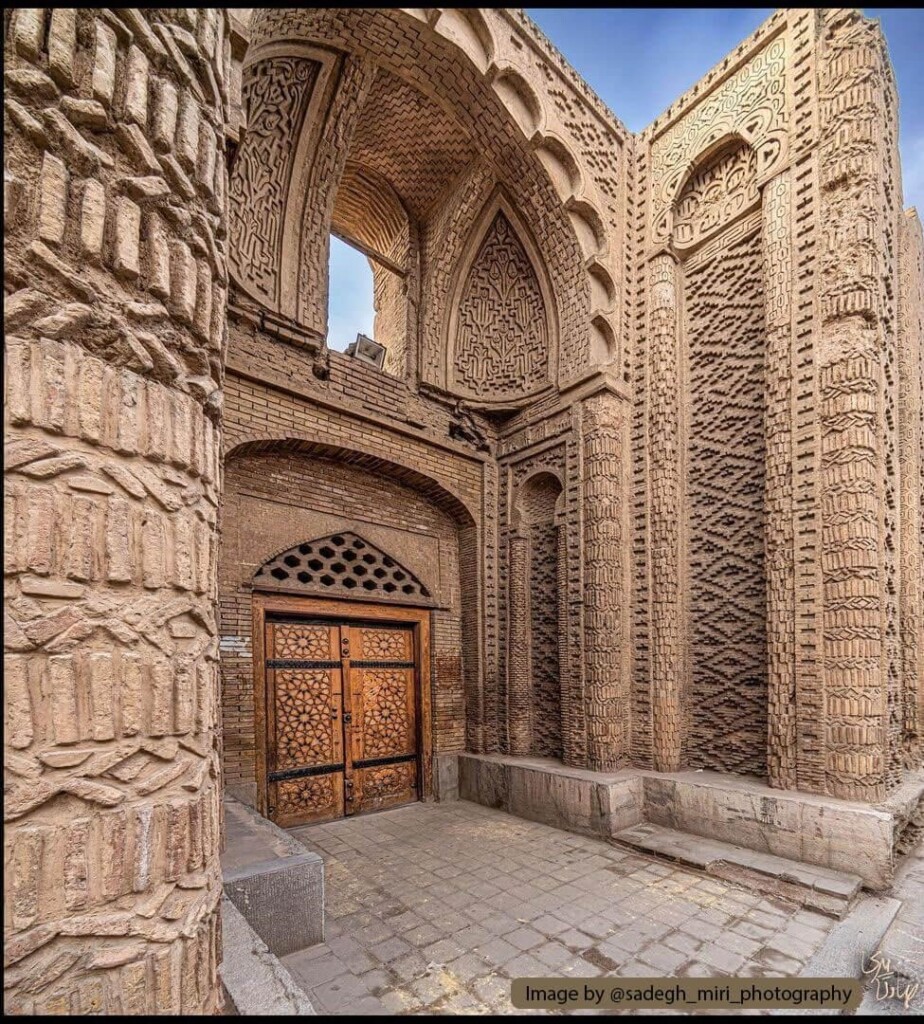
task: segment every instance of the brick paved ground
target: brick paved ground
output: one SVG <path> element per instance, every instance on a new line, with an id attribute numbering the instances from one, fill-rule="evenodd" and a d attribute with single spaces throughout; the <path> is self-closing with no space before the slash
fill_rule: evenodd
<path id="1" fill-rule="evenodd" d="M 381 1013 L 403 1012 L 458 1013 L 510 1012 L 510 979 L 525 976 L 594 977 L 605 973 L 627 976 L 796 975 L 832 926 L 830 919 L 610 845 L 466 802 L 415 805 L 383 813 L 293 830 L 293 835 L 325 858 L 326 870 L 327 942 L 283 959 L 320 1012 Z"/>

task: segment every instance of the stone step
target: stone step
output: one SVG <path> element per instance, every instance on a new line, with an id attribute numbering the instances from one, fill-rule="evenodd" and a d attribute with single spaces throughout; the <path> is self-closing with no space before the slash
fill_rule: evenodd
<path id="1" fill-rule="evenodd" d="M 648 823 L 640 823 L 615 833 L 611 838 L 615 843 L 697 868 L 712 876 L 740 884 L 748 888 L 796 902 L 808 908 L 838 919 L 844 916 L 863 885 L 860 876 L 804 863 Z"/>

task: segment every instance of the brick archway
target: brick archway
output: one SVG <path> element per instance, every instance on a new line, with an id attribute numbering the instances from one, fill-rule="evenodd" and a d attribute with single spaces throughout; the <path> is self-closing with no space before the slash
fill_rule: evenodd
<path id="1" fill-rule="evenodd" d="M 228 790 L 249 802 L 256 803 L 255 637 L 252 604 L 255 593 L 304 596 L 342 603 L 362 601 L 374 606 L 415 607 L 426 613 L 432 636 L 432 689 L 434 753 L 472 749 L 481 724 L 481 682 L 477 630 L 478 577 L 475 573 L 475 525 L 465 506 L 437 482 L 415 470 L 386 463 L 356 451 L 316 445 L 266 441 L 237 445 L 226 462 L 222 545 L 219 563 L 224 717 L 224 761 Z"/>

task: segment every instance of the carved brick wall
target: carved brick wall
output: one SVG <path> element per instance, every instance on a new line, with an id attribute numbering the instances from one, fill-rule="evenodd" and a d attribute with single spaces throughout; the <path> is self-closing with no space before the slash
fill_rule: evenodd
<path id="1" fill-rule="evenodd" d="M 522 244 L 504 213 L 498 212 L 489 227 L 470 268 L 459 298 L 451 357 L 453 384 L 462 391 L 478 398 L 519 398 L 547 383 L 549 334 L 548 313 L 536 273 Z"/>
<path id="2" fill-rule="evenodd" d="M 847 798 L 878 799 L 898 780 L 891 753 L 898 706 L 894 549 L 896 536 L 894 366 L 895 340 L 894 301 L 882 287 L 894 254 L 894 216 L 887 133 L 888 75 L 879 32 L 855 11 L 827 13 L 823 26 L 820 161 L 825 247 L 820 270 L 821 313 L 818 379 L 823 447 L 820 478 L 824 622 L 826 769 L 828 791 Z M 844 131 L 851 132 L 852 150 L 843 147 Z"/>
<path id="3" fill-rule="evenodd" d="M 919 218 L 913 210 L 900 218 L 899 363 L 899 405 L 901 504 L 901 621 L 903 700 L 903 751 L 908 767 L 920 762 L 924 740 L 924 561 L 924 528 L 922 524 L 922 504 L 924 500 L 924 241 Z"/>
<path id="4" fill-rule="evenodd" d="M 749 236 L 725 245 L 714 258 L 684 271 L 689 412 L 684 510 L 688 533 L 689 638 L 690 650 L 689 717 L 685 762 L 695 767 L 764 775 L 766 758 L 767 654 L 767 603 L 764 561 L 765 448 L 764 435 L 765 384 L 765 332 L 760 234 L 756 227 Z"/>
<path id="5" fill-rule="evenodd" d="M 763 773 L 762 736 L 767 715 L 767 771 L 771 784 L 869 800 L 881 799 L 901 778 L 901 761 L 913 762 L 910 721 L 917 715 L 915 638 L 916 604 L 914 554 L 900 544 L 917 500 L 900 480 L 914 477 L 920 442 L 912 437 L 919 383 L 912 385 L 916 356 L 903 351 L 895 296 L 901 236 L 894 89 L 879 28 L 854 11 L 780 11 L 645 131 L 636 150 L 638 276 L 634 438 L 635 504 L 635 661 L 633 753 L 638 764 L 659 764 L 659 750 L 676 749 L 672 721 L 679 720 L 685 751 L 695 754 L 743 701 L 743 719 L 714 755 L 722 768 Z M 693 454 L 709 442 L 709 425 L 698 420 L 697 405 L 708 390 L 674 358 L 674 335 L 693 345 L 698 320 L 715 317 L 723 303 L 735 323 L 728 334 L 756 337 L 760 325 L 748 316 L 764 292 L 764 341 L 750 351 L 762 359 L 765 614 L 761 640 L 756 595 L 750 613 L 756 649 L 766 646 L 765 683 L 737 687 L 710 716 L 710 700 L 691 696 L 675 718 L 660 713 L 688 673 L 700 695 L 695 629 L 707 629 L 709 617 L 697 613 L 697 579 L 684 577 L 685 545 L 694 564 L 718 574 L 726 542 L 743 536 L 737 513 L 723 523 L 717 545 L 706 546 L 707 519 L 698 516 L 688 536 L 674 532 L 675 506 L 664 506 L 664 495 L 696 488 L 697 458 L 685 465 L 669 446 L 677 430 L 689 431 Z M 761 247 L 739 287 L 720 301 L 730 275 L 719 275 L 697 300 L 689 286 L 750 239 Z M 670 304 L 673 258 L 664 251 L 668 242 L 683 263 L 684 303 L 678 310 Z M 670 396 L 677 394 L 676 365 L 690 414 L 675 422 Z M 729 454 L 725 472 L 741 473 L 745 463 Z M 686 621 L 695 631 L 687 662 Z M 760 191 L 763 212 L 752 212 Z"/>
<path id="6" fill-rule="evenodd" d="M 765 187 L 763 197 L 762 240 L 766 326 L 766 408 L 764 418 L 765 446 L 765 549 L 767 657 L 767 773 L 770 784 L 784 788 L 797 788 L 796 759 L 797 746 L 796 643 L 793 429 L 792 285 L 793 281 L 792 206 L 792 175 L 784 171 Z"/>
<path id="7" fill-rule="evenodd" d="M 348 527 L 401 564 L 433 595 L 436 748 L 549 753 L 590 769 L 708 767 L 768 775 L 772 785 L 873 801 L 883 798 L 920 759 L 924 721 L 922 490 L 922 261 L 919 223 L 901 215 L 895 93 L 879 28 L 852 10 L 780 10 L 637 137 L 625 130 L 521 12 L 508 9 L 284 9 L 255 11 L 246 72 L 238 36 L 232 75 L 224 13 L 216 9 L 14 9 L 5 17 L 6 430 L 6 1006 L 15 1013 L 188 1013 L 216 1008 L 218 799 L 216 579 L 220 429 L 231 458 L 222 575 L 225 773 L 241 796 L 252 783 L 250 592 L 244 585 L 265 560 Z M 378 328 L 393 341 L 386 374 L 321 347 L 326 322 L 328 237 L 337 227 L 405 272 L 376 280 Z M 518 534 L 516 495 L 539 472 L 562 482 L 556 512 Z M 458 398 L 523 405 L 502 422 L 461 406 Z M 228 314 L 226 261 L 247 291 Z M 226 208 L 225 134 L 239 142 Z"/>
<path id="8" fill-rule="evenodd" d="M 406 602 L 436 605 L 432 621 L 432 677 L 434 748 L 437 752 L 462 749 L 465 741 L 464 689 L 467 669 L 463 644 L 459 525 L 451 516 L 413 488 L 365 469 L 314 456 L 270 449 L 267 453 L 235 455 L 227 462 L 219 591 L 221 636 L 225 785 L 250 804 L 256 801 L 252 644 L 252 593 L 262 582 L 253 576 L 269 557 L 316 538 L 359 535 L 369 544 L 424 582 L 429 596 L 403 596 Z M 307 596 L 341 596 L 354 601 L 384 596 L 360 588 L 304 586 Z M 349 562 L 314 552 L 303 557 L 329 565 Z"/>
<path id="9" fill-rule="evenodd" d="M 279 309 L 279 279 L 285 218 L 291 174 L 306 109 L 318 77 L 318 63 L 303 58 L 281 57 L 258 62 L 249 72 L 242 98 L 246 120 L 246 133 L 236 157 L 229 183 L 229 232 L 234 241 L 229 254 L 229 266 L 238 283 L 271 309 Z"/>
<path id="10" fill-rule="evenodd" d="M 626 429 L 627 407 L 621 398 L 602 391 L 583 402 L 581 436 L 583 471 L 583 535 L 581 539 L 584 575 L 584 692 L 583 708 L 586 721 L 587 768 L 606 772 L 624 767 L 629 762 L 631 728 L 630 693 L 629 592 L 626 569 L 628 542 L 627 476 L 625 454 L 628 441 Z"/>
<path id="11" fill-rule="evenodd" d="M 559 546 L 558 537 L 559 528 L 555 523 L 553 506 L 551 517 L 535 520 L 531 530 L 530 561 L 529 571 L 532 612 L 531 616 L 532 688 L 533 752 L 540 756 L 562 758 L 561 685 L 559 659 L 559 608 L 557 599 Z"/>
<path id="12" fill-rule="evenodd" d="M 348 53 L 343 80 L 336 85 L 328 113 L 319 112 L 325 127 L 299 198 L 309 194 L 313 201 L 304 207 L 300 250 L 296 258 L 299 281 L 298 318 L 310 329 L 322 333 L 326 306 L 327 226 L 344 159 L 362 154 L 395 189 L 421 228 L 425 273 L 419 360 L 423 378 L 437 384 L 444 343 L 448 295 L 438 283 L 456 272 L 458 255 L 494 186 L 502 184 L 535 235 L 536 245 L 554 280 L 559 320 L 566 343 L 559 357 L 563 375 L 572 378 L 589 365 L 591 320 L 609 320 L 615 348 L 619 346 L 615 283 L 626 255 L 616 226 L 602 212 L 596 183 L 569 211 L 563 203 L 572 196 L 561 197 L 542 159 L 526 142 L 532 139 L 528 125 L 519 125 L 502 103 L 504 98 L 518 102 L 514 96 L 499 98 L 479 69 L 456 45 L 454 37 L 421 23 L 414 12 L 394 10 L 259 10 L 252 23 L 254 49 L 281 39 L 305 39 L 318 46 Z M 547 89 L 563 72 L 541 47 L 524 52 L 521 40 L 529 34 L 489 11 L 471 16 L 498 22 L 488 33 L 506 64 L 517 55 L 529 59 L 530 89 Z M 588 137 L 596 125 L 597 141 L 612 145 L 614 155 L 629 136 L 615 121 L 609 122 L 583 97 L 572 99 L 573 84 L 553 86 L 571 106 L 570 122 Z M 608 179 L 614 209 L 620 210 L 623 190 L 622 160 L 606 159 L 586 143 L 598 168 L 585 180 Z M 490 181 L 480 200 L 473 203 L 464 186 L 469 167 L 477 167 L 480 156 L 488 164 Z M 592 309 L 592 280 L 583 263 L 592 263 L 607 299 Z M 463 206 L 466 219 L 451 232 L 439 230 Z M 584 256 L 574 222 L 578 220 L 591 248 Z M 423 20 L 449 17 L 434 9 Z"/>
<path id="13" fill-rule="evenodd" d="M 5 1009 L 14 1013 L 149 1015 L 214 1012 L 218 999 L 219 821 L 217 647 L 214 613 L 219 421 L 225 290 L 226 174 L 222 151 L 228 76 L 225 15 L 218 10 L 17 9 L 6 23 L 5 304 L 5 512 Z"/>
<path id="14" fill-rule="evenodd" d="M 513 756 L 525 756 L 531 752 L 532 740 L 530 698 L 531 651 L 530 646 L 530 603 L 529 542 L 527 536 L 511 536 L 507 546 L 507 568 L 508 574 L 506 635 L 507 633 L 506 669 L 499 710 L 503 716 L 502 749 Z"/>
<path id="15" fill-rule="evenodd" d="M 673 240 L 676 247 L 688 248 L 697 245 L 724 228 L 757 204 L 760 199 L 756 184 L 756 154 L 749 145 L 738 145 L 706 164 L 685 186 L 677 203 L 673 223 Z"/>
<path id="16" fill-rule="evenodd" d="M 680 766 L 685 714 L 684 613 L 681 573 L 683 555 L 681 521 L 682 482 L 680 472 L 681 423 L 679 403 L 681 384 L 678 334 L 676 265 L 672 257 L 665 255 L 654 258 L 650 265 L 648 284 L 649 305 L 647 374 L 649 407 L 646 446 L 649 460 L 648 507 L 651 535 L 651 635 L 650 676 L 639 681 L 649 691 L 653 765 L 659 770 L 676 771 Z"/>
<path id="17" fill-rule="evenodd" d="M 551 474 L 539 473 L 529 478 L 521 487 L 517 500 L 519 518 L 516 535 L 510 541 L 510 578 L 511 584 L 509 686 L 508 712 L 512 732 L 517 731 L 517 744 L 525 747 L 522 753 L 558 758 L 562 757 L 562 684 L 559 661 L 560 611 L 557 590 L 559 571 L 559 528 L 556 505 L 562 490 L 560 482 Z M 526 727 L 521 731 L 519 718 Z"/>

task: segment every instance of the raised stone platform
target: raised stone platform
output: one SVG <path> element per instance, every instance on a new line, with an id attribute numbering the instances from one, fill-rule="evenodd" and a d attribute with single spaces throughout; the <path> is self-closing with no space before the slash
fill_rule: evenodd
<path id="1" fill-rule="evenodd" d="M 616 832 L 641 820 L 643 795 L 642 782 L 636 773 L 600 773 L 566 767 L 550 759 L 458 754 L 458 794 L 460 798 L 503 810 L 520 817 L 579 833 L 610 837 Z"/>
<path id="2" fill-rule="evenodd" d="M 702 771 L 667 773 L 630 769 L 607 774 L 568 768 L 551 759 L 465 754 L 458 755 L 459 797 L 572 831 L 611 837 L 625 828 L 644 822 L 725 842 L 758 852 L 859 876 L 867 888 L 880 891 L 890 886 L 894 874 L 896 833 L 924 792 L 924 774 L 911 777 L 884 805 L 874 806 L 812 794 L 772 789 L 759 779 Z"/>
<path id="3" fill-rule="evenodd" d="M 262 1015 L 281 1016 L 314 1015 L 315 1011 L 309 999 L 292 978 L 288 970 L 270 950 L 233 903 L 226 896 L 222 901 L 222 936 L 223 958 L 219 969 L 226 996 L 231 1005 L 225 1007 L 225 1014 L 247 1016 Z"/>
<path id="4" fill-rule="evenodd" d="M 225 893 L 274 956 L 283 956 L 324 941 L 324 867 L 322 859 L 268 820 L 232 798 L 225 798 L 225 825 L 226 845 L 221 857 Z"/>

